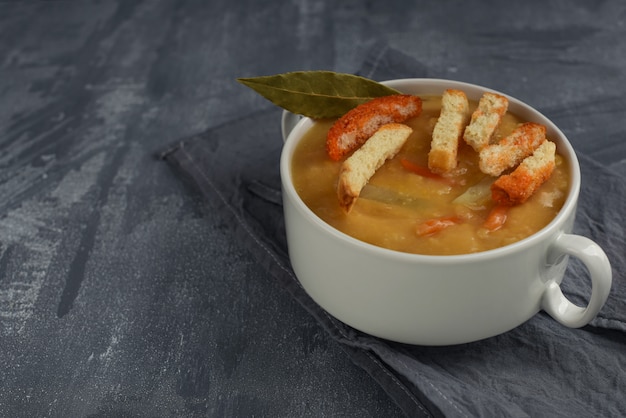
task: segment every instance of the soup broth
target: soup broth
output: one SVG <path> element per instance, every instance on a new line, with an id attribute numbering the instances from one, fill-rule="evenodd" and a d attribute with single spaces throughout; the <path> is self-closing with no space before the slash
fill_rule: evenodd
<path id="1" fill-rule="evenodd" d="M 506 222 L 499 230 L 489 231 L 483 225 L 494 206 L 489 194 L 487 199 L 465 199 L 470 191 L 487 189 L 493 179 L 479 171 L 477 153 L 461 139 L 458 156 L 459 164 L 452 174 L 444 179 L 418 175 L 406 169 L 401 163 L 402 159 L 426 168 L 432 132 L 441 108 L 441 97 L 422 97 L 423 109 L 420 116 L 404 122 L 413 128 L 413 132 L 399 153 L 380 168 L 365 187 L 350 213 L 346 213 L 339 205 L 336 191 L 338 175 L 342 161 L 332 161 L 327 155 L 325 146 L 326 134 L 334 121 L 317 121 L 301 140 L 294 153 L 291 170 L 294 186 L 305 204 L 320 218 L 335 228 L 355 238 L 374 245 L 402 252 L 433 255 L 448 255 L 474 253 L 504 246 L 528 237 L 546 226 L 556 215 L 565 201 L 568 185 L 568 163 L 557 153 L 554 174 L 524 203 L 508 209 Z M 419 225 L 431 219 L 454 217 L 462 220 L 432 235 L 421 236 L 416 232 Z M 523 121 L 507 112 L 494 135 L 494 140 L 504 137 Z M 477 102 L 470 102 L 471 112 L 477 107 Z"/>

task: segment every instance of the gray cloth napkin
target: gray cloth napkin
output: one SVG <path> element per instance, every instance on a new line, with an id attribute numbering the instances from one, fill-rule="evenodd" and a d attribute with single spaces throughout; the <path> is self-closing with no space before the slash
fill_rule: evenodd
<path id="1" fill-rule="evenodd" d="M 370 336 L 353 329 L 333 318 L 311 300 L 299 284 L 290 267 L 285 238 L 280 189 L 279 161 L 282 144 L 280 129 L 281 110 L 268 105 L 265 110 L 180 141 L 160 154 L 203 195 L 211 214 L 218 216 L 230 225 L 235 236 L 255 257 L 257 261 L 276 281 L 277 286 L 289 292 L 347 352 L 353 361 L 367 371 L 386 391 L 408 416 L 542 416 L 561 417 L 584 416 L 626 416 L 626 281 L 622 273 L 626 266 L 625 221 L 624 216 L 626 184 L 618 175 L 583 155 L 580 159 L 583 181 L 577 218 L 574 232 L 591 238 L 604 248 L 613 266 L 614 282 L 608 301 L 596 319 L 583 329 L 568 329 L 542 313 L 510 332 L 474 343 L 442 347 L 413 346 L 391 342 Z M 379 44 L 372 50 L 359 74 L 376 80 L 428 76 L 426 68 L 411 57 Z M 567 269 L 563 285 L 564 293 L 577 303 L 584 304 L 589 293 L 589 280 L 583 264 L 572 261 Z"/>

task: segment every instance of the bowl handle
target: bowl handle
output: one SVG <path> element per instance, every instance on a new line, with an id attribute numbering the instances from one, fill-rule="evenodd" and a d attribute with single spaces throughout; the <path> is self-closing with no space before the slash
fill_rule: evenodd
<path id="1" fill-rule="evenodd" d="M 282 113 L 281 122 L 281 130 L 283 141 L 284 143 L 292 130 L 302 117 L 293 113 L 284 110 Z"/>
<path id="2" fill-rule="evenodd" d="M 543 296 L 541 304 L 542 309 L 563 325 L 574 328 L 582 327 L 591 321 L 597 314 L 605 303 L 610 291 L 612 280 L 612 273 L 610 263 L 604 251 L 593 241 L 587 238 L 577 235 L 563 233 L 553 242 L 548 255 L 548 261 L 556 261 L 564 255 L 571 255 L 581 260 L 587 268 L 591 279 L 592 291 L 587 307 L 579 307 L 567 299 L 562 292 L 560 285 L 554 280 L 548 281 L 546 290 Z"/>

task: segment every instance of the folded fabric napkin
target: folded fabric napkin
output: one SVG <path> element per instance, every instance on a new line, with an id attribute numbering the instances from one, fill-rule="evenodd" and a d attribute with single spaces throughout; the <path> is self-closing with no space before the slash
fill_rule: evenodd
<path id="1" fill-rule="evenodd" d="M 299 284 L 289 265 L 281 204 L 279 161 L 282 144 L 280 129 L 280 109 L 273 107 L 180 141 L 161 154 L 202 193 L 214 214 L 230 224 L 239 241 L 249 249 L 261 267 L 269 272 L 279 286 L 289 292 L 349 354 L 354 362 L 366 370 L 386 391 L 408 416 L 626 416 L 626 282 L 622 273 L 626 267 L 625 217 L 626 181 L 581 154 L 580 159 L 583 181 L 574 233 L 593 238 L 606 252 L 613 267 L 613 288 L 606 305 L 591 324 L 581 329 L 567 329 L 542 312 L 511 332 L 473 343 L 442 347 L 414 346 L 390 342 L 361 333 L 333 318 L 311 300 Z M 371 51 L 359 74 L 377 80 L 427 76 L 426 69 L 412 58 L 388 47 L 379 45 Z M 590 285 L 583 265 L 571 260 L 562 286 L 565 294 L 575 302 L 585 305 Z"/>

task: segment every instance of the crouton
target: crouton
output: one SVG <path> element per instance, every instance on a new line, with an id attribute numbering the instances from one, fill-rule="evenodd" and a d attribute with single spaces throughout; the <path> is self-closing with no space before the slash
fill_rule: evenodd
<path id="1" fill-rule="evenodd" d="M 464 138 L 465 142 L 478 152 L 489 144 L 491 138 L 494 132 L 508 108 L 508 99 L 502 95 L 486 92 L 479 101 L 478 106 L 472 114 L 470 123 L 466 128 L 464 132 Z"/>
<path id="2" fill-rule="evenodd" d="M 483 148 L 479 154 L 479 168 L 484 173 L 496 177 L 500 175 L 505 171 L 516 166 L 525 158 L 531 155 L 546 139 L 545 135 L 546 131 L 545 126 L 532 122 L 528 122 L 520 125 L 509 135 L 501 140 L 496 144 L 489 145 Z"/>
<path id="3" fill-rule="evenodd" d="M 420 115 L 422 108 L 422 102 L 419 97 L 411 95 L 391 95 L 373 99 L 352 109 L 334 123 L 328 132 L 326 145 L 328 154 L 331 159 L 338 161 L 360 146 L 383 125 L 389 123 L 399 123 Z"/>
<path id="4" fill-rule="evenodd" d="M 457 157 L 459 140 L 469 119 L 469 104 L 465 93 L 459 90 L 449 89 L 442 94 L 442 108 L 438 119 L 434 127 L 432 136 L 431 147 L 428 157 L 428 166 L 431 171 L 438 174 L 444 174 L 455 168 L 457 164 Z"/>
<path id="5" fill-rule="evenodd" d="M 374 174 L 384 163 L 388 159 L 393 158 L 403 146 L 413 130 L 407 125 L 396 123 L 390 123 L 382 126 L 358 149 L 342 163 L 340 170 L 337 189 L 337 193 L 340 205 L 346 212 L 350 212 L 362 189 Z"/>
<path id="6" fill-rule="evenodd" d="M 519 166 L 510 174 L 504 175 L 498 178 L 491 187 L 492 194 L 492 198 L 497 204 L 511 206 L 523 203 L 551 176 L 555 166 L 555 158 L 556 146 L 553 142 L 545 140 L 534 152 L 531 156 L 525 158 Z"/>

